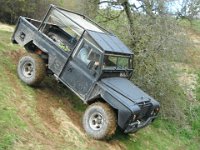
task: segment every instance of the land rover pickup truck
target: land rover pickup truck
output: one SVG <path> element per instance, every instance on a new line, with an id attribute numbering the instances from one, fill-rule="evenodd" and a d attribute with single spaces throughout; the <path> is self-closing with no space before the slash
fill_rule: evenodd
<path id="1" fill-rule="evenodd" d="M 132 77 L 133 67 L 132 63 L 133 59 L 133 52 L 126 46 L 113 34 L 97 24 L 86 16 L 51 5 L 47 13 L 42 21 L 35 20 L 25 17 L 19 17 L 19 19 L 12 37 L 12 42 L 25 48 L 27 52 L 19 60 L 17 68 L 17 72 L 20 79 L 28 85 L 33 86 L 37 86 L 44 78 L 49 73 L 62 83 L 80 98 L 88 106 L 83 116 L 83 127 L 88 135 L 95 139 L 104 139 L 109 137 L 115 133 L 117 126 L 125 133 L 133 133 L 153 122 L 159 112 L 160 106 L 156 100 L 143 91 L 129 80 Z"/>

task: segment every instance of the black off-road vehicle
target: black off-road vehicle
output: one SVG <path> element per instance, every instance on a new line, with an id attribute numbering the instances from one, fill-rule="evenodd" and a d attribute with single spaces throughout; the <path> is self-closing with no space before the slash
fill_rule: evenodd
<path id="1" fill-rule="evenodd" d="M 12 42 L 21 45 L 27 50 L 27 54 L 21 57 L 18 64 L 18 69 L 17 69 L 19 77 L 22 81 L 31 86 L 36 86 L 41 82 L 48 73 L 53 75 L 79 97 L 85 103 L 89 105 L 83 117 L 83 126 L 88 135 L 89 135 L 95 139 L 101 139 L 106 138 L 114 134 L 117 126 L 118 126 L 126 133 L 133 133 L 151 123 L 156 117 L 159 111 L 159 103 L 132 83 L 130 80 L 133 71 L 132 66 L 133 53 L 114 35 L 85 16 L 77 13 L 73 12 L 51 5 L 43 21 L 40 21 L 24 17 L 20 17 L 12 37 Z"/>

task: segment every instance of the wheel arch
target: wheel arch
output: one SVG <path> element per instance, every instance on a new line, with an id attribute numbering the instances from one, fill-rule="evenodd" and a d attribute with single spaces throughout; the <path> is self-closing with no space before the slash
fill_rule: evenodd
<path id="1" fill-rule="evenodd" d="M 31 41 L 25 44 L 24 47 L 27 51 L 33 53 L 37 53 L 38 49 L 39 50 L 43 53 L 47 55 L 48 55 L 48 51 L 42 49 L 36 44 L 35 43 L 32 39 Z"/>
<path id="2" fill-rule="evenodd" d="M 92 104 L 86 109 L 86 110 L 83 116 L 83 126 L 87 134 L 95 139 L 101 140 L 104 139 L 110 138 L 115 132 L 117 127 L 116 116 L 115 112 L 113 110 L 108 103 L 96 102 Z"/>
<path id="3" fill-rule="evenodd" d="M 131 115 L 132 114 L 130 110 L 116 98 L 109 93 L 110 92 L 105 91 L 103 92 L 101 91 L 100 93 L 91 99 L 87 101 L 87 104 L 92 104 L 99 101 L 100 102 L 108 103 L 114 110 L 116 113 L 117 118 L 117 122 L 118 126 L 122 129 L 125 129 L 126 125 L 127 122 Z"/>

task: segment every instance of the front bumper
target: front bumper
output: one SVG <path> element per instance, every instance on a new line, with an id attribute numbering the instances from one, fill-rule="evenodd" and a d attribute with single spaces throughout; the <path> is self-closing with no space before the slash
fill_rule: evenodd
<path id="1" fill-rule="evenodd" d="M 150 117 L 145 121 L 140 121 L 138 120 L 135 122 L 128 124 L 127 128 L 124 130 L 124 133 L 133 133 L 142 128 L 148 125 L 156 118 L 158 117 L 156 116 L 152 116 Z"/>

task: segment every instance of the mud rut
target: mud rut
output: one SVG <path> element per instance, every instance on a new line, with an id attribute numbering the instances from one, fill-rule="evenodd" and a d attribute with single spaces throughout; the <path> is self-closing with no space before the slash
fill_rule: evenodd
<path id="1" fill-rule="evenodd" d="M 28 127 L 27 131 L 19 133 L 20 137 L 15 143 L 14 149 L 49 149 L 47 150 L 65 149 L 114 149 L 118 150 L 125 149 L 125 146 L 117 140 L 101 141 L 96 141 L 89 138 L 85 134 L 82 127 L 82 113 L 74 111 L 73 107 L 69 100 L 62 94 L 62 90 L 58 87 L 58 83 L 54 80 L 49 78 L 43 82 L 40 86 L 32 90 L 36 93 L 34 95 L 33 102 L 27 101 L 28 97 L 24 92 L 21 87 L 21 83 L 17 77 L 16 73 L 14 73 L 6 68 L 5 74 L 10 78 L 10 83 L 14 89 L 16 96 L 12 103 L 16 106 L 19 117 L 25 122 Z M 17 51 L 7 52 L 3 54 L 8 57 L 14 62 L 11 63 L 17 64 L 19 58 L 24 52 L 24 50 Z"/>

